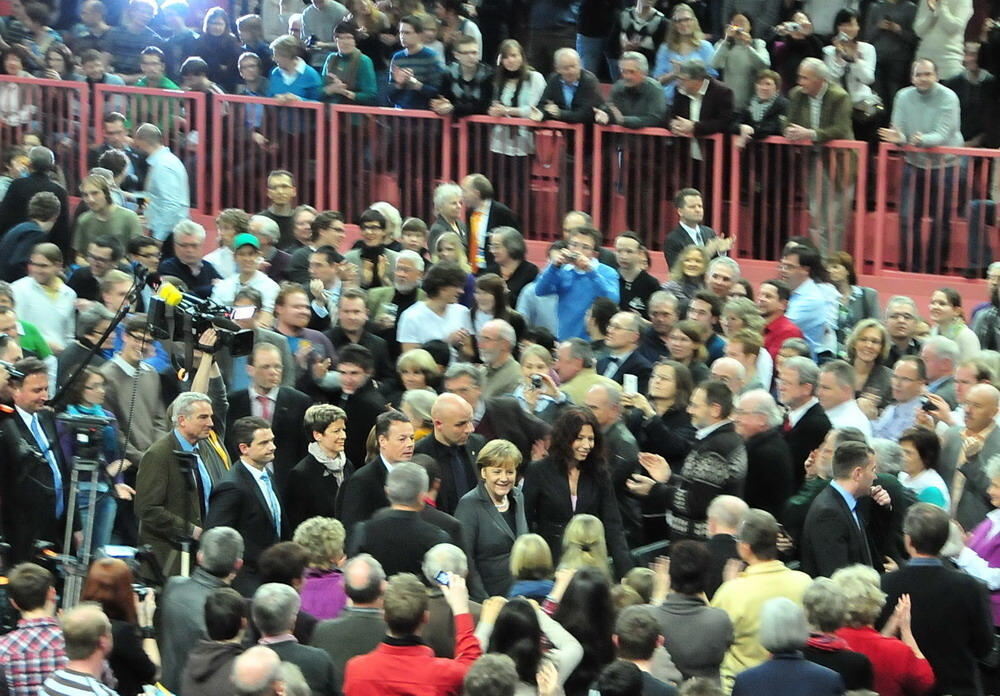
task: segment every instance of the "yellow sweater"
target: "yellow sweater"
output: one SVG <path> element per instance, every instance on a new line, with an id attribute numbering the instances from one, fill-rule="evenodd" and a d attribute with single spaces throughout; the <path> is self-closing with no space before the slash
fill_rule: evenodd
<path id="1" fill-rule="evenodd" d="M 712 599 L 711 605 L 726 610 L 733 624 L 734 641 L 724 658 L 721 667 L 724 689 L 730 693 L 736 675 L 744 670 L 762 663 L 769 657 L 768 651 L 761 646 L 758 639 L 759 619 L 762 606 L 767 600 L 778 597 L 785 597 L 801 604 L 803 594 L 812 581 L 811 577 L 805 573 L 788 569 L 781 561 L 775 560 L 756 563 L 750 566 L 736 578 L 722 584 Z"/>

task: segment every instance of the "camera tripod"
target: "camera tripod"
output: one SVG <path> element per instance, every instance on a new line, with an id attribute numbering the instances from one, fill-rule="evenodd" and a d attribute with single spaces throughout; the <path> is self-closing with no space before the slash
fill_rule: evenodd
<path id="1" fill-rule="evenodd" d="M 74 455 L 72 468 L 64 538 L 64 554 L 62 559 L 65 576 L 65 582 L 62 599 L 62 606 L 65 610 L 78 604 L 92 555 L 93 531 L 97 513 L 96 504 L 98 493 L 97 487 L 101 471 L 102 464 L 99 460 L 81 458 Z M 87 493 L 89 513 L 83 526 L 83 540 L 75 555 L 71 553 L 77 504 L 81 474 L 89 474 L 90 489 Z"/>

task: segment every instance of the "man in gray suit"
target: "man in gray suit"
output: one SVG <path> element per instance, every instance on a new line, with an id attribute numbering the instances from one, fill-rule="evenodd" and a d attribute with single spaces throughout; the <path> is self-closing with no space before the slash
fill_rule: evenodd
<path id="1" fill-rule="evenodd" d="M 388 629 L 382 614 L 382 603 L 386 577 L 381 564 L 369 554 L 360 554 L 350 560 L 344 568 L 345 592 L 351 602 L 338 617 L 320 622 L 316 627 L 311 640 L 311 645 L 327 652 L 334 664 L 337 677 L 337 690 L 341 688 L 344 671 L 347 661 L 356 656 L 369 653 L 381 643 Z"/>
<path id="2" fill-rule="evenodd" d="M 241 535 L 231 527 L 218 527 L 207 531 L 201 536 L 196 567 L 190 577 L 175 576 L 168 579 L 159 602 L 157 634 L 162 663 L 162 683 L 176 694 L 181 686 L 181 676 L 190 650 L 205 636 L 204 607 L 207 597 L 216 589 L 230 585 L 243 563 L 244 544 Z"/>
<path id="3" fill-rule="evenodd" d="M 969 389 L 965 401 L 965 426 L 952 426 L 944 434 L 938 469 L 949 489 L 952 516 L 960 523 L 965 530 L 970 531 L 984 519 L 992 507 L 987 490 L 991 482 L 985 473 L 986 463 L 1000 451 L 1000 430 L 994 422 L 1000 404 L 1000 390 L 989 384 L 978 384 Z"/>

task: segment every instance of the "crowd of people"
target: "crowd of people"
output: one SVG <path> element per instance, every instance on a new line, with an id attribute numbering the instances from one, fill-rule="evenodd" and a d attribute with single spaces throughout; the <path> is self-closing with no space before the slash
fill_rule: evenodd
<path id="1" fill-rule="evenodd" d="M 375 201 L 356 220 L 309 205 L 291 171 L 269 171 L 264 211 L 218 210 L 209 229 L 189 217 L 189 174 L 158 126 L 109 110 L 75 209 L 59 180 L 57 156 L 42 144 L 5 153 L 0 230 L 0 436 L 8 454 L 0 473 L 0 521 L 10 560 L 6 591 L 20 619 L 0 640 L 0 685 L 13 696 L 138 694 L 157 682 L 181 696 L 423 694 L 509 695 L 924 694 L 983 696 L 1000 691 L 997 627 L 1000 623 L 1000 263 L 986 264 L 988 295 L 974 308 L 952 287 L 934 290 L 927 307 L 862 286 L 837 226 L 785 240 L 774 276 L 752 285 L 730 254 L 733 237 L 705 226 L 702 192 L 681 187 L 672 198 L 679 225 L 653 236 L 598 228 L 585 210 L 563 211 L 562 238 L 548 245 L 542 268 L 529 260 L 530 227 L 481 173 L 433 189 L 434 220 Z M 968 0 L 883 0 L 845 9 L 818 2 L 698 2 L 672 5 L 538 2 L 517 12 L 494 3 L 351 3 L 315 0 L 296 17 L 292 1 L 240 17 L 235 38 L 227 10 L 134 0 L 123 9 L 88 0 L 77 9 L 14 1 L 1 64 L 50 78 L 215 90 L 503 116 L 668 126 L 678 134 L 703 135 L 711 127 L 749 139 L 768 118 L 791 140 L 821 142 L 854 134 L 919 146 L 962 144 L 971 112 L 988 138 L 992 77 L 972 64 L 992 50 L 993 23 L 974 50 L 961 40 L 973 8 Z M 64 577 L 47 550 L 93 556 L 77 604 L 57 617 Z M 945 156 L 913 150 L 903 173 L 925 192 Z M 938 268 L 948 216 L 938 215 L 936 243 L 913 246 L 915 268 Z M 493 145 L 509 157 L 530 151 L 529 133 L 497 130 Z M 614 85 L 607 100 L 597 94 L 604 53 Z M 778 93 L 788 70 L 799 82 L 787 100 Z M 670 271 L 658 278 L 651 255 L 661 251 Z M 204 14 L 204 34 L 188 28 L 191 13 Z M 497 71 L 478 61 L 497 53 Z M 947 89 L 938 77 L 967 82 Z"/>

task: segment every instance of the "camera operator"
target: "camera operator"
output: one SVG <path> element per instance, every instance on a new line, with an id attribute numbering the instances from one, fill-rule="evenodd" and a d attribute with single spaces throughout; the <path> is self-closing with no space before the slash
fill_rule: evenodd
<path id="1" fill-rule="evenodd" d="M 34 542 L 42 539 L 60 544 L 63 539 L 69 482 L 69 467 L 59 445 L 54 412 L 45 407 L 49 394 L 49 377 L 46 364 L 36 358 L 24 358 L 13 365 L 21 376 L 10 375 L 9 382 L 15 413 L 0 422 L 0 440 L 11 455 L 3 474 L 4 503 L 2 512 L 7 541 L 11 544 L 13 561 L 18 562 L 32 559 Z"/>

